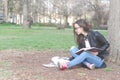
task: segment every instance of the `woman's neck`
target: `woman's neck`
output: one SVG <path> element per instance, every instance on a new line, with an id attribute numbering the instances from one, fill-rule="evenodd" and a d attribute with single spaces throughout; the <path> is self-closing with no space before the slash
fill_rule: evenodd
<path id="1" fill-rule="evenodd" d="M 89 34 L 86 32 L 81 33 L 85 36 L 87 36 Z"/>

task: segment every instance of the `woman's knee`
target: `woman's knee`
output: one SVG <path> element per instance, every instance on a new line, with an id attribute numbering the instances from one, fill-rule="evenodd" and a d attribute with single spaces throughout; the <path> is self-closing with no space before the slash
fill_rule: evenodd
<path id="1" fill-rule="evenodd" d="M 75 54 L 73 53 L 77 53 L 75 52 L 79 50 L 77 47 L 73 46 L 72 46 L 70 50 L 70 53 Z"/>
<path id="2" fill-rule="evenodd" d="M 89 54 L 89 52 L 85 51 L 80 54 L 81 55 L 88 56 Z"/>

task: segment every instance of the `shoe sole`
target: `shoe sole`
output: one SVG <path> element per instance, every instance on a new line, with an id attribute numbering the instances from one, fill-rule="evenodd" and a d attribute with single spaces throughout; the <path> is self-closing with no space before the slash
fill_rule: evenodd
<path id="1" fill-rule="evenodd" d="M 93 65 L 95 64 L 91 65 L 90 69 L 92 70 L 95 69 L 95 65 Z"/>
<path id="2" fill-rule="evenodd" d="M 60 62 L 56 63 L 58 64 L 58 69 L 61 70 Z"/>

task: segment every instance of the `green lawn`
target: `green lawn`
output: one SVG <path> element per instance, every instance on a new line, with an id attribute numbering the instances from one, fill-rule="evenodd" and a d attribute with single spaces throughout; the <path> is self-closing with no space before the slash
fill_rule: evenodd
<path id="1" fill-rule="evenodd" d="M 24 29 L 20 26 L 8 24 L 9 25 L 1 24 L 0 25 L 0 50 L 7 49 L 12 49 L 29 50 L 44 50 L 46 49 L 57 50 L 55 49 L 60 50 L 64 49 L 68 50 L 71 46 L 75 45 L 74 39 L 73 36 L 73 30 L 71 29 L 58 30 L 54 27 L 48 27 L 32 26 L 32 29 L 26 30 Z M 102 34 L 106 35 L 106 32 L 108 31 L 102 31 Z"/>

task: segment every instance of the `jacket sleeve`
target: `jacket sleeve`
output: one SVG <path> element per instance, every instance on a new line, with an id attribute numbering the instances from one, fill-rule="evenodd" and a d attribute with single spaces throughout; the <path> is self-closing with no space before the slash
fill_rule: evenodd
<path id="1" fill-rule="evenodd" d="M 97 40 L 101 46 L 102 47 L 100 47 L 102 51 L 104 51 L 109 47 L 109 43 L 102 34 L 97 31 L 96 30 L 95 35 Z"/>

